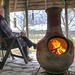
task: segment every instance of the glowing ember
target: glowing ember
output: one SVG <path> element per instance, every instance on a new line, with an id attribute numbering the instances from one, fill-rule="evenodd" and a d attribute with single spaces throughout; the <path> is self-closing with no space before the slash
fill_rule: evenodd
<path id="1" fill-rule="evenodd" d="M 49 40 L 48 45 L 48 47 L 51 52 L 59 55 L 65 53 L 67 49 L 67 43 L 64 39 L 60 38 L 51 38 L 53 39 Z"/>

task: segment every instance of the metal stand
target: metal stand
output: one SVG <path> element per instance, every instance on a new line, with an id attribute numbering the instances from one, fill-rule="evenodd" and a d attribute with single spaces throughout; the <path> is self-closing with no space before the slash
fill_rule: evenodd
<path id="1" fill-rule="evenodd" d="M 41 66 L 40 66 L 37 71 L 35 75 L 38 75 L 39 69 L 40 71 Z"/>

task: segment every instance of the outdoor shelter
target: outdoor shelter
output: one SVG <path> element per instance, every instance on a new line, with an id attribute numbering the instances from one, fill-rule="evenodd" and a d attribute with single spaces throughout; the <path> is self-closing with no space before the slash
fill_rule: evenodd
<path id="1" fill-rule="evenodd" d="M 75 0 L 0 0 L 0 5 L 4 7 L 6 15 L 5 13 L 6 20 L 7 19 L 9 22 L 9 12 L 22 11 L 26 11 L 26 30 L 28 38 L 29 37 L 28 33 L 29 35 L 28 28 L 28 10 L 43 10 L 50 7 L 57 7 L 66 8 L 67 9 L 67 6 L 65 6 L 65 1 L 68 6 L 68 8 L 74 8 L 75 6 Z M 65 10 L 66 12 L 65 14 L 66 18 L 66 33 L 68 34 L 68 30 L 67 18 L 67 10 Z M 67 34 L 67 38 L 68 36 Z"/>
<path id="2" fill-rule="evenodd" d="M 75 6 L 75 0 L 0 0 L 0 5 L 4 7 L 5 11 L 5 15 L 6 19 L 10 22 L 9 17 L 9 12 L 23 11 L 27 12 L 26 13 L 26 27 L 27 37 L 29 37 L 28 26 L 28 10 L 45 10 L 47 8 L 54 7 L 58 7 L 65 8 L 65 15 L 66 25 L 66 29 L 67 39 L 68 37 L 68 23 L 67 18 L 68 20 L 67 12 L 67 8 L 74 8 Z"/>

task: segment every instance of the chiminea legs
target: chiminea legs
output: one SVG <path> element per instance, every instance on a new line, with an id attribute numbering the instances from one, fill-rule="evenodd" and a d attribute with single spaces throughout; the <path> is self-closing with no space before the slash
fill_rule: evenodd
<path id="1" fill-rule="evenodd" d="M 64 75 L 64 73 L 60 74 L 53 74 L 47 73 L 47 75 Z"/>
<path id="2" fill-rule="evenodd" d="M 47 73 L 47 75 L 65 75 L 63 72 L 62 74 L 50 74 L 50 73 Z M 66 75 L 68 75 L 66 74 Z"/>
<path id="3" fill-rule="evenodd" d="M 44 75 L 69 75 L 68 71 L 65 71 L 65 73 L 58 74 L 48 73 L 47 71 L 43 72 L 46 74 Z M 39 72 L 42 67 L 40 66 L 37 71 L 35 75 L 39 75 Z"/>

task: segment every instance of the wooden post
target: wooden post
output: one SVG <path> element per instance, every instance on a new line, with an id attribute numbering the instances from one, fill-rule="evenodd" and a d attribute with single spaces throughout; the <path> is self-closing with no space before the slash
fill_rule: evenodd
<path id="1" fill-rule="evenodd" d="M 26 2 L 26 11 L 25 9 L 26 17 L 26 34 L 29 39 L 29 35 L 28 24 L 28 0 Z"/>
<path id="2" fill-rule="evenodd" d="M 69 38 L 68 33 L 68 14 L 67 10 L 68 6 L 68 0 L 65 0 L 65 20 L 66 24 L 65 22 L 66 30 L 66 37 Z"/>
<path id="3" fill-rule="evenodd" d="M 5 16 L 6 20 L 7 18 L 8 23 L 10 23 L 9 12 L 9 7 L 10 3 L 9 5 L 10 0 L 4 0 L 4 4 Z"/>

